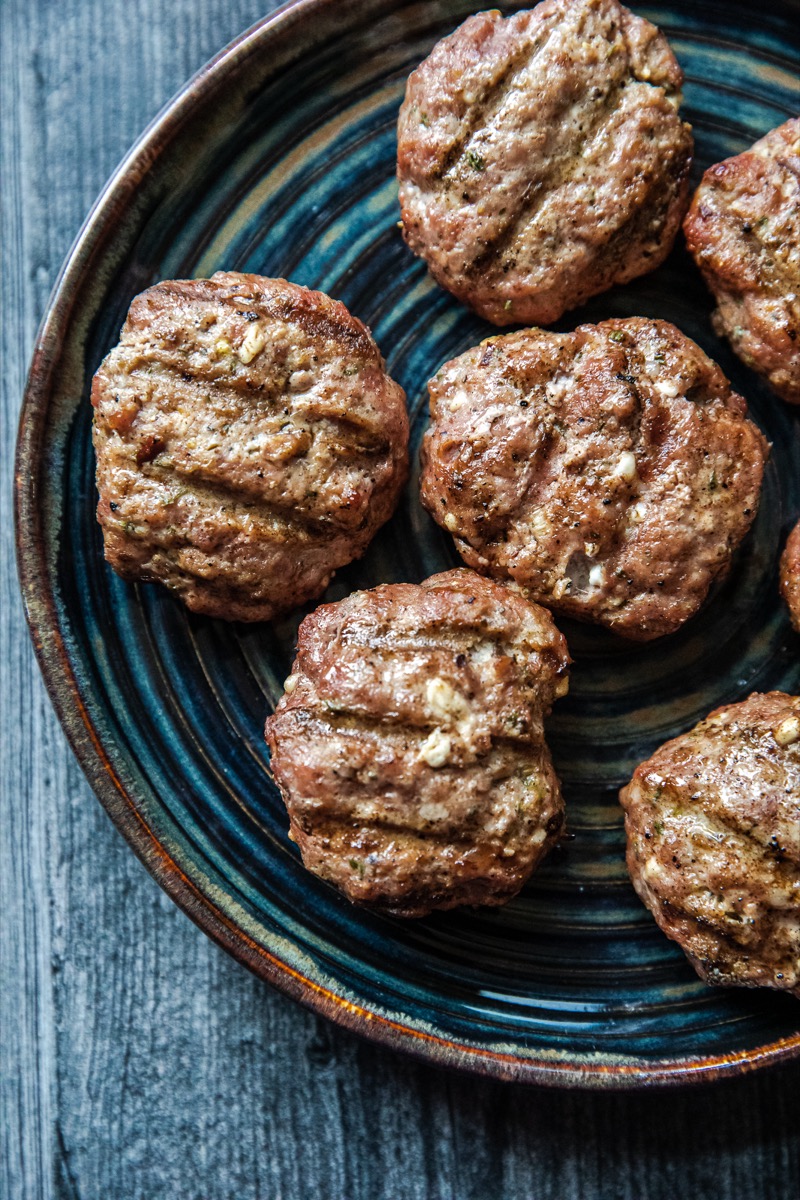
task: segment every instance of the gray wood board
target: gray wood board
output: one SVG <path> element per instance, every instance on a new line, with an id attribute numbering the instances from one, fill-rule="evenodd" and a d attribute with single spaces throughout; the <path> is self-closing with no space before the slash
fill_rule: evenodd
<path id="1" fill-rule="evenodd" d="M 30 350 L 53 281 L 79 225 L 107 176 L 146 122 L 198 66 L 273 5 L 252 0 L 65 0 L 5 0 L 1 7 L 0 128 L 2 139 L 2 453 L 0 601 L 0 695 L 2 699 L 2 861 L 0 865 L 2 1041 L 0 1199 L 244 1200 L 312 1197 L 427 1200 L 506 1197 L 575 1198 L 795 1200 L 800 1193 L 798 1102 L 800 1064 L 697 1091 L 623 1095 L 562 1093 L 483 1082 L 429 1068 L 362 1042 L 315 1018 L 252 977 L 207 940 L 170 902 L 126 848 L 87 787 L 59 728 L 41 684 L 26 632 L 14 568 L 11 493 L 16 422 Z"/>

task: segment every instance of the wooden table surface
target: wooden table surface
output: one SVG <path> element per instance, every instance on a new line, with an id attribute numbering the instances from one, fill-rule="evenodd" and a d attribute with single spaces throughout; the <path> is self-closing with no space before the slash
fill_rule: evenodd
<path id="1" fill-rule="evenodd" d="M 344 1034 L 259 982 L 207 940 L 163 894 L 116 833 L 81 776 L 44 693 L 26 632 L 14 568 L 11 493 L 16 422 L 31 345 L 57 271 L 98 190 L 134 138 L 183 81 L 221 46 L 275 5 L 260 0 L 3 0 L 0 81 L 2 164 L 2 562 L 0 566 L 0 770 L 2 774 L 0 909 L 3 915 L 0 1033 L 2 1045 L 0 1199 L 58 1197 L 67 1200 L 317 1200 L 491 1200 L 495 1198 L 669 1200 L 796 1200 L 800 1195 L 800 1063 L 691 1091 L 604 1095 L 550 1091 L 484 1082 L 420 1065 Z"/>

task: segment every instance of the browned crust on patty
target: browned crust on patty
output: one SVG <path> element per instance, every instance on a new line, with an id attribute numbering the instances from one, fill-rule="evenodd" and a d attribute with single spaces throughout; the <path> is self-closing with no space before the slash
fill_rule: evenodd
<path id="1" fill-rule="evenodd" d="M 773 692 L 752 695 L 745 701 L 718 709 L 688 733 L 666 743 L 636 770 L 630 783 L 620 794 L 628 840 L 627 864 L 635 889 L 666 935 L 679 943 L 703 979 L 712 984 L 760 986 L 786 990 L 800 997 L 800 698 Z"/>
<path id="2" fill-rule="evenodd" d="M 793 627 L 800 633 L 800 521 L 792 528 L 780 560 L 780 590 L 789 610 Z"/>
<path id="3" fill-rule="evenodd" d="M 415 916 L 460 905 L 498 905 L 515 895 L 559 834 L 564 808 L 543 733 L 543 717 L 567 687 L 568 649 L 548 613 L 513 591 L 461 568 L 434 576 L 421 584 L 383 585 L 318 608 L 300 626 L 296 659 L 283 697 L 265 726 L 274 774 L 289 812 L 291 833 L 309 870 L 341 889 L 349 899 L 397 916 Z"/>
<path id="4" fill-rule="evenodd" d="M 800 118 L 792 119 L 765 135 L 746 152 L 715 165 L 705 172 L 683 224 L 688 246 L 718 304 L 713 319 L 716 331 L 727 338 L 735 352 L 746 364 L 763 376 L 778 395 L 792 404 L 800 403 Z"/>
<path id="5" fill-rule="evenodd" d="M 614 0 L 548 0 L 505 18 L 497 11 L 478 13 L 439 43 L 409 79 L 398 125 L 398 174 L 403 232 L 410 249 L 425 259 L 437 282 L 495 324 L 550 323 L 594 294 L 656 268 L 669 252 L 686 206 L 693 143 L 690 128 L 677 116 L 682 73 L 661 31 Z"/>
<path id="6" fill-rule="evenodd" d="M 381 355 L 366 327 L 337 300 L 286 281 L 229 272 L 198 280 L 162 282 L 134 298 L 117 347 L 105 359 L 94 379 L 92 394 L 99 505 L 107 561 L 126 579 L 165 582 L 192 610 L 227 619 L 265 620 L 320 595 L 336 569 L 358 557 L 393 510 L 408 473 L 408 421 L 403 390 L 387 376 Z"/>
<path id="7" fill-rule="evenodd" d="M 581 326 L 569 335 L 534 329 L 493 337 L 445 364 L 430 382 L 431 423 L 422 443 L 421 500 L 439 524 L 450 531 L 465 562 L 478 571 L 518 583 L 535 600 L 569 616 L 601 624 L 631 639 L 648 640 L 675 631 L 700 608 L 714 579 L 724 572 L 756 514 L 768 445 L 720 369 L 694 343 L 668 322 L 634 318 Z"/>

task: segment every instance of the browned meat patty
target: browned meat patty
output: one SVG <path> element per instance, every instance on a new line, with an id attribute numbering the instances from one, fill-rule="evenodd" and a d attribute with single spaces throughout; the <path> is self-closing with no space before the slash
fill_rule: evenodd
<path id="1" fill-rule="evenodd" d="M 411 250 L 425 259 L 436 281 L 495 325 L 547 323 L 614 284 L 626 282 L 657 267 L 669 252 L 686 207 L 693 142 L 690 127 L 678 117 L 682 72 L 660 30 L 613 0 L 548 0 L 504 19 L 496 10 L 473 15 L 451 35 L 442 40 L 409 79 L 399 119 L 398 175 L 404 236 Z"/>
<path id="2" fill-rule="evenodd" d="M 460 568 L 437 575 L 420 584 L 385 585 L 318 608 L 300 626 L 297 657 L 283 697 L 266 726 L 273 771 L 289 812 L 291 835 L 299 845 L 306 868 L 339 887 L 350 899 L 394 915 L 411 917 L 460 905 L 500 905 L 516 894 L 560 833 L 564 808 L 543 732 L 542 718 L 567 687 L 567 646 L 546 611 L 499 585 Z"/>
<path id="3" fill-rule="evenodd" d="M 789 609 L 792 623 L 795 629 L 800 633 L 800 522 L 797 523 L 790 534 L 780 560 L 780 587 L 781 593 Z"/>
<path id="4" fill-rule="evenodd" d="M 672 632 L 696 612 L 755 517 L 768 446 L 719 368 L 693 343 L 668 322 L 633 318 L 581 326 L 571 335 L 533 329 L 491 338 L 444 365 L 430 383 L 431 424 L 422 444 L 422 500 L 435 519 L 452 533 L 464 562 L 483 573 L 516 581 L 536 600 L 570 616 L 602 624 L 631 639 L 646 640 Z"/>
<path id="5" fill-rule="evenodd" d="M 684 223 L 687 244 L 718 304 L 712 320 L 718 334 L 726 336 L 741 360 L 765 377 L 773 389 L 786 401 L 800 404 L 800 118 L 792 119 L 769 133 L 747 151 L 706 170 Z"/>
<path id="6" fill-rule="evenodd" d="M 720 708 L 686 734 L 668 742 L 636 770 L 630 784 L 621 792 L 628 842 L 627 863 L 635 889 L 665 933 L 679 943 L 703 979 L 714 984 L 765 986 L 789 991 L 800 997 L 800 698 L 773 692 L 753 695 L 743 702 Z"/>
<path id="7" fill-rule="evenodd" d="M 125 579 L 163 582 L 194 611 L 233 620 L 265 620 L 321 594 L 337 568 L 360 556 L 379 527 L 390 517 L 408 473 L 408 421 L 403 390 L 387 376 L 381 356 L 367 328 L 334 299 L 288 282 L 234 273 L 217 273 L 211 280 L 166 281 L 134 299 L 117 346 L 105 359 L 95 377 L 92 392 L 99 506 L 107 560 Z"/>

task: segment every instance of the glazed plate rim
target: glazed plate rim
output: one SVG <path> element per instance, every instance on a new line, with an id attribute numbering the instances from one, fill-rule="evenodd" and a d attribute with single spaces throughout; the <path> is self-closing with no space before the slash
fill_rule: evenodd
<path id="1" fill-rule="evenodd" d="M 95 257 L 107 246 L 120 212 L 128 210 L 143 174 L 157 169 L 184 127 L 253 54 L 267 54 L 273 45 L 294 35 L 309 44 L 308 23 L 324 10 L 338 11 L 346 21 L 368 10 L 385 15 L 403 6 L 402 0 L 365 0 L 342 8 L 339 0 L 291 0 L 245 31 L 196 73 L 150 123 L 114 172 L 89 213 L 58 275 L 37 336 L 21 412 L 15 471 L 16 533 L 18 567 L 26 614 L 39 665 L 54 708 L 85 775 L 118 830 L 168 895 L 206 934 L 257 975 L 309 1009 L 370 1040 L 425 1061 L 505 1080 L 553 1086 L 625 1089 L 677 1085 L 712 1080 L 800 1057 L 800 1033 L 737 1053 L 677 1059 L 602 1061 L 577 1052 L 544 1057 L 454 1040 L 397 1013 L 361 1005 L 291 962 L 284 939 L 275 935 L 272 948 L 257 943 L 237 921 L 235 897 L 220 897 L 191 879 L 143 818 L 134 788 L 123 780 L 115 762 L 115 745 L 97 727 L 83 701 L 59 620 L 44 533 L 45 518 L 39 503 L 39 483 L 48 415 L 59 361 L 68 341 L 78 294 L 91 274 Z"/>

